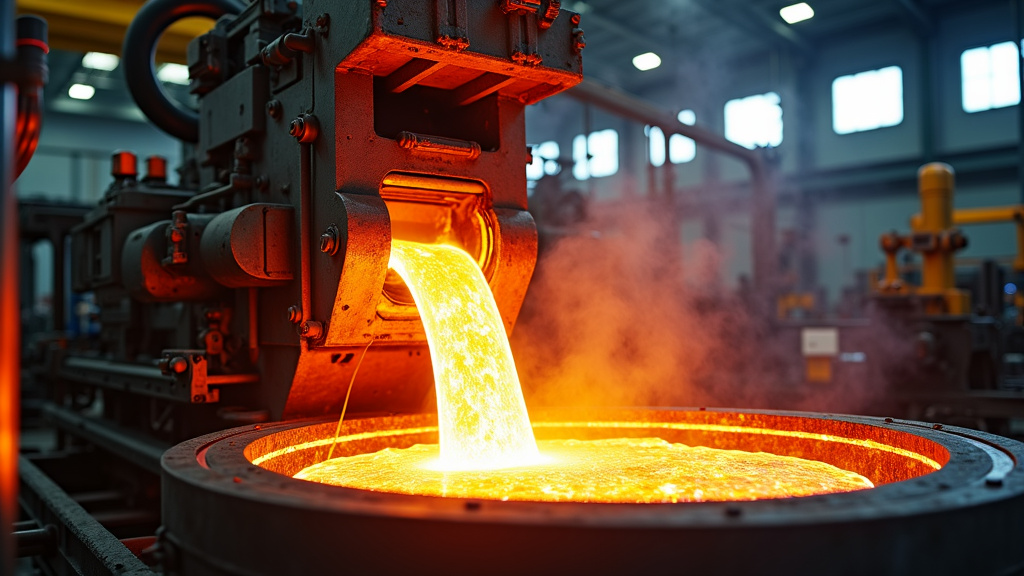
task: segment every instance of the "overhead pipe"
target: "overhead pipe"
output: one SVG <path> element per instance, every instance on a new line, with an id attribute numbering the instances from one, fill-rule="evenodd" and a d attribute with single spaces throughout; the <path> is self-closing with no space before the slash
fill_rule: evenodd
<path id="1" fill-rule="evenodd" d="M 775 243 L 775 172 L 772 159 L 763 149 L 751 150 L 728 140 L 718 134 L 700 127 L 681 123 L 675 114 L 625 92 L 586 79 L 565 94 L 582 102 L 597 106 L 615 115 L 638 122 L 661 128 L 666 135 L 679 134 L 694 140 L 698 145 L 735 158 L 744 163 L 750 171 L 752 190 L 752 285 L 759 290 L 771 290 L 774 284 L 776 254 Z"/>

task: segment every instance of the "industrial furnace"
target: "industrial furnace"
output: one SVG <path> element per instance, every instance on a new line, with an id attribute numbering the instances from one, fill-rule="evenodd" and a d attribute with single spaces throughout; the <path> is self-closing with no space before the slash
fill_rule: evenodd
<path id="1" fill-rule="evenodd" d="M 525 431 L 532 441 L 592 442 L 650 440 L 768 461 L 734 478 L 757 483 L 784 464 L 801 462 L 857 482 L 852 487 L 750 496 L 721 482 L 714 498 L 685 485 L 653 484 L 636 500 L 629 491 L 644 466 L 623 471 L 601 488 L 624 486 L 624 494 L 592 497 L 561 484 L 552 498 L 487 496 L 486 490 L 428 496 L 414 486 L 386 492 L 304 481 L 295 476 L 325 462 L 445 442 L 445 400 L 432 394 L 439 361 L 426 327 L 429 304 L 396 262 L 398 242 L 457 247 L 492 298 L 500 341 L 512 330 L 536 261 L 536 229 L 526 207 L 524 107 L 580 83 L 585 42 L 580 15 L 561 9 L 557 0 L 503 0 L 203 1 L 152 0 L 141 9 L 126 37 L 124 65 L 134 97 L 152 122 L 191 146 L 179 186 L 168 185 L 166 163 L 152 158 L 141 175 L 130 151 L 113 156 L 113 183 L 101 202 L 72 231 L 72 288 L 94 293 L 100 310 L 98 338 L 53 346 L 45 363 L 51 402 L 43 410 L 66 436 L 67 461 L 23 464 L 22 501 L 37 534 L 40 563 L 70 573 L 87 564 L 94 573 L 146 573 L 146 560 L 164 574 L 458 573 L 751 572 L 823 573 L 1012 572 L 1024 565 L 1024 493 L 1023 444 L 984 433 L 889 419 L 711 409 L 532 410 Z M 116 459 L 160 475 L 161 527 L 146 534 L 144 521 L 113 535 L 66 501 L 40 469 L 65 480 L 102 463 L 145 504 L 153 488 Z M 218 18 L 215 28 L 189 45 L 189 72 L 199 112 L 183 109 L 164 95 L 153 74 L 152 54 L 161 32 L 178 19 L 197 15 Z M 473 408 L 524 409 L 521 394 L 506 404 Z M 501 441 L 476 421 L 484 442 Z M 690 468 L 706 469 L 704 460 L 690 459 Z"/>

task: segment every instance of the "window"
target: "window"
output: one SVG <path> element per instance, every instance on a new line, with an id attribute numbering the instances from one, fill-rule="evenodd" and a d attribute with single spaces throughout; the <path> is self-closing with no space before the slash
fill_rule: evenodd
<path id="1" fill-rule="evenodd" d="M 1011 41 L 964 51 L 961 56 L 962 90 L 962 106 L 965 112 L 970 113 L 1016 105 L 1020 102 L 1019 60 L 1018 47 Z"/>
<path id="2" fill-rule="evenodd" d="M 903 84 L 902 69 L 896 65 L 885 68 L 839 77 L 834 80 L 832 86 L 833 118 L 833 129 L 838 134 L 847 134 L 898 125 L 902 122 L 904 116 L 903 103 Z"/>
<path id="3" fill-rule="evenodd" d="M 750 149 L 760 146 L 778 146 L 783 140 L 783 122 L 779 94 L 772 92 L 728 101 L 725 106 L 725 135 L 727 139 Z"/>
<path id="4" fill-rule="evenodd" d="M 588 137 L 581 134 L 576 136 L 573 141 L 573 156 L 574 164 L 573 175 L 579 180 L 585 180 L 592 177 L 596 178 L 609 176 L 615 174 L 618 170 L 618 133 L 613 128 L 590 133 Z"/>
<path id="5" fill-rule="evenodd" d="M 679 164 L 689 162 L 695 158 L 696 146 L 693 140 L 679 134 L 674 134 L 669 137 L 668 148 L 668 159 L 673 164 Z M 664 133 L 660 128 L 647 126 L 644 131 L 649 140 L 649 160 L 653 166 L 658 167 L 663 165 L 666 159 L 665 154 L 665 142 Z M 680 122 L 690 125 L 695 125 L 695 112 L 691 110 L 683 110 L 677 115 Z"/>
<path id="6" fill-rule="evenodd" d="M 545 175 L 554 175 L 558 174 L 560 170 L 560 166 L 557 161 L 560 154 L 560 148 L 557 142 L 553 141 L 547 141 L 533 147 L 533 159 L 531 164 L 527 165 L 527 179 L 533 181 L 538 180 Z"/>

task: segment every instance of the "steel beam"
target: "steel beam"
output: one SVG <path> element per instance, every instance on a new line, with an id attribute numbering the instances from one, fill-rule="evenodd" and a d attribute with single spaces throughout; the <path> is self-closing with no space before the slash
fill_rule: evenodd
<path id="1" fill-rule="evenodd" d="M 43 408 L 44 416 L 58 427 L 137 465 L 146 470 L 155 474 L 160 474 L 160 460 L 164 452 L 168 447 L 149 437 L 144 436 L 137 432 L 103 420 L 85 417 L 71 410 L 52 404 L 46 404 Z"/>
<path id="2" fill-rule="evenodd" d="M 57 554 L 47 555 L 47 562 L 52 565 L 58 563 L 59 574 L 141 576 L 154 576 L 154 572 L 135 556 L 111 533 L 29 460 L 22 458 L 20 462 L 22 488 L 20 501 L 27 514 L 43 528 L 56 531 Z"/>
<path id="3" fill-rule="evenodd" d="M 925 35 L 930 35 L 934 28 L 932 20 L 922 7 L 919 6 L 915 0 L 895 0 L 904 15 L 918 31 Z"/>
<path id="4" fill-rule="evenodd" d="M 814 50 L 813 44 L 783 22 L 775 19 L 761 11 L 747 7 L 745 1 L 742 6 L 729 2 L 723 2 L 719 0 L 694 0 L 697 5 L 710 14 L 747 32 L 757 35 L 768 35 L 773 43 L 780 44 L 792 49 L 805 56 L 810 56 Z"/>

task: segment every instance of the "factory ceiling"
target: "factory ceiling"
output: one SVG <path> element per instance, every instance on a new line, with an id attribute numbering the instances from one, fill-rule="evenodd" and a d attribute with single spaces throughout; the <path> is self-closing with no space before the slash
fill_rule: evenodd
<path id="1" fill-rule="evenodd" d="M 791 25 L 780 19 L 779 9 L 792 3 L 788 0 L 563 0 L 563 7 L 582 13 L 587 39 L 585 70 L 588 77 L 641 94 L 660 86 L 671 85 L 680 77 L 693 76 L 694 68 L 761 51 L 781 49 L 794 54 L 809 56 L 826 38 L 884 24 L 902 25 L 927 34 L 937 13 L 953 8 L 998 2 L 1003 0 L 834 0 L 810 2 L 816 12 L 812 19 Z M 95 70 L 82 66 L 81 55 L 88 50 L 120 55 L 121 41 L 128 23 L 145 0 L 96 0 L 86 3 L 63 0 L 17 0 L 19 13 L 42 14 L 51 26 L 51 83 L 47 90 L 47 107 L 55 111 L 142 120 L 125 87 L 120 68 L 110 71 Z M 183 63 L 188 40 L 209 28 L 208 20 L 190 19 L 173 26 L 165 35 L 158 49 L 157 62 Z M 662 66 L 641 73 L 632 63 L 633 56 L 651 51 L 661 56 Z M 86 83 L 97 88 L 93 98 L 86 101 L 70 99 L 68 89 L 75 83 Z M 185 86 L 166 84 L 168 91 L 186 103 L 190 99 Z"/>

